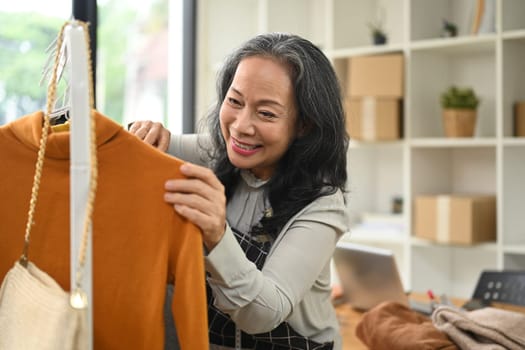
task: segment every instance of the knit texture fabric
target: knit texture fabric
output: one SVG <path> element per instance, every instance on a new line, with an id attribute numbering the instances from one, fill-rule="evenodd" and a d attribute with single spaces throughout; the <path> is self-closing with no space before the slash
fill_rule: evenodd
<path id="1" fill-rule="evenodd" d="M 99 177 L 93 215 L 93 290 L 94 348 L 98 350 L 111 349 L 164 349 L 164 328 L 163 307 L 167 281 L 175 284 L 172 308 L 180 345 L 183 350 L 208 349 L 207 318 L 202 238 L 197 227 L 179 215 L 163 199 L 165 180 L 184 177 L 179 170 L 182 161 L 159 151 L 126 131 L 120 125 L 94 110 L 96 126 Z M 43 120 L 43 112 L 35 112 L 0 127 L 0 276 L 2 280 L 22 252 L 30 196 Z M 65 291 L 70 289 L 69 188 L 69 131 L 50 132 L 29 250 L 29 260 L 53 278 Z"/>
<path id="2" fill-rule="evenodd" d="M 498 350 L 521 350 L 525 349 L 525 314 L 511 311 L 488 307 L 468 312 L 460 309 L 445 306 L 441 306 L 435 310 L 432 316 L 432 320 L 436 327 L 447 334 L 461 349 Z"/>

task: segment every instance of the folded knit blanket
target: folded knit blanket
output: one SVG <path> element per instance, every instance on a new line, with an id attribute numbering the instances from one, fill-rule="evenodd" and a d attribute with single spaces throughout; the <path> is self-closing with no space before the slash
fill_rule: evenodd
<path id="1" fill-rule="evenodd" d="M 488 307 L 472 311 L 467 311 L 447 306 L 440 306 L 432 313 L 432 322 L 437 328 L 447 334 L 460 349 L 493 350 L 525 350 L 525 315 L 520 313 L 516 312 Z"/>
<path id="2" fill-rule="evenodd" d="M 445 334 L 434 327 L 430 318 L 417 313 L 406 306 L 399 303 L 387 301 L 380 304 L 365 313 L 356 328 L 356 335 L 369 349 L 378 350 L 457 350 L 458 348 Z"/>

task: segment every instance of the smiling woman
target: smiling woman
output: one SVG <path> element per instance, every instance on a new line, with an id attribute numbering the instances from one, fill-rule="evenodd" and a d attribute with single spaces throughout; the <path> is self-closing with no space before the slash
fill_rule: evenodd
<path id="1" fill-rule="evenodd" d="M 200 227 L 207 253 L 206 264 L 208 290 L 209 332 L 212 349 L 266 349 L 270 348 L 319 349 L 341 349 L 337 320 L 330 299 L 330 259 L 340 236 L 347 231 L 348 220 L 343 192 L 346 180 L 346 151 L 348 142 L 338 81 L 330 63 L 321 51 L 309 41 L 294 35 L 270 33 L 257 36 L 245 43 L 225 61 L 217 83 L 217 103 L 207 116 L 209 134 L 195 135 L 173 135 L 159 124 L 149 121 L 135 122 L 130 131 L 145 141 L 192 163 L 185 163 L 180 169 L 187 178 L 166 181 L 164 200 L 172 205 L 177 212 Z"/>
<path id="2" fill-rule="evenodd" d="M 259 179 L 266 180 L 271 177 L 279 160 L 287 150 L 289 145 L 296 136 L 297 109 L 295 105 L 295 98 L 288 68 L 272 58 L 254 56 L 244 59 L 239 65 L 233 81 L 220 110 L 221 129 L 225 141 L 229 159 L 234 166 L 241 169 L 248 169 Z"/>

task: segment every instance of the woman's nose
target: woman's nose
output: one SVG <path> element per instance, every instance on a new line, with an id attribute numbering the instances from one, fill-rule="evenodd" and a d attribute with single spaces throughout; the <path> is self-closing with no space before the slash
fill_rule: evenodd
<path id="1" fill-rule="evenodd" d="M 252 120 L 253 114 L 249 109 L 245 107 L 236 114 L 235 119 L 233 126 L 236 131 L 240 133 L 247 134 L 253 134 L 254 130 L 253 119 Z"/>

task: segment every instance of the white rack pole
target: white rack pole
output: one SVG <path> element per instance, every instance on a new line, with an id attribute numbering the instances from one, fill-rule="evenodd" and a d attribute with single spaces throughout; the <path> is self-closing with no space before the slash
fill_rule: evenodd
<path id="1" fill-rule="evenodd" d="M 69 84 L 70 92 L 70 116 L 71 122 L 70 131 L 70 218 L 71 245 L 70 250 L 70 272 L 71 290 L 75 290 L 76 272 L 78 264 L 78 257 L 82 237 L 88 199 L 90 176 L 90 117 L 88 63 L 84 28 L 80 25 L 70 24 L 65 27 L 64 35 L 69 57 L 70 80 Z M 86 258 L 83 272 L 82 289 L 87 295 L 88 302 L 87 315 L 89 350 L 93 349 L 93 317 L 92 312 L 93 308 L 92 287 L 92 241 L 90 229 L 87 245 Z"/>

